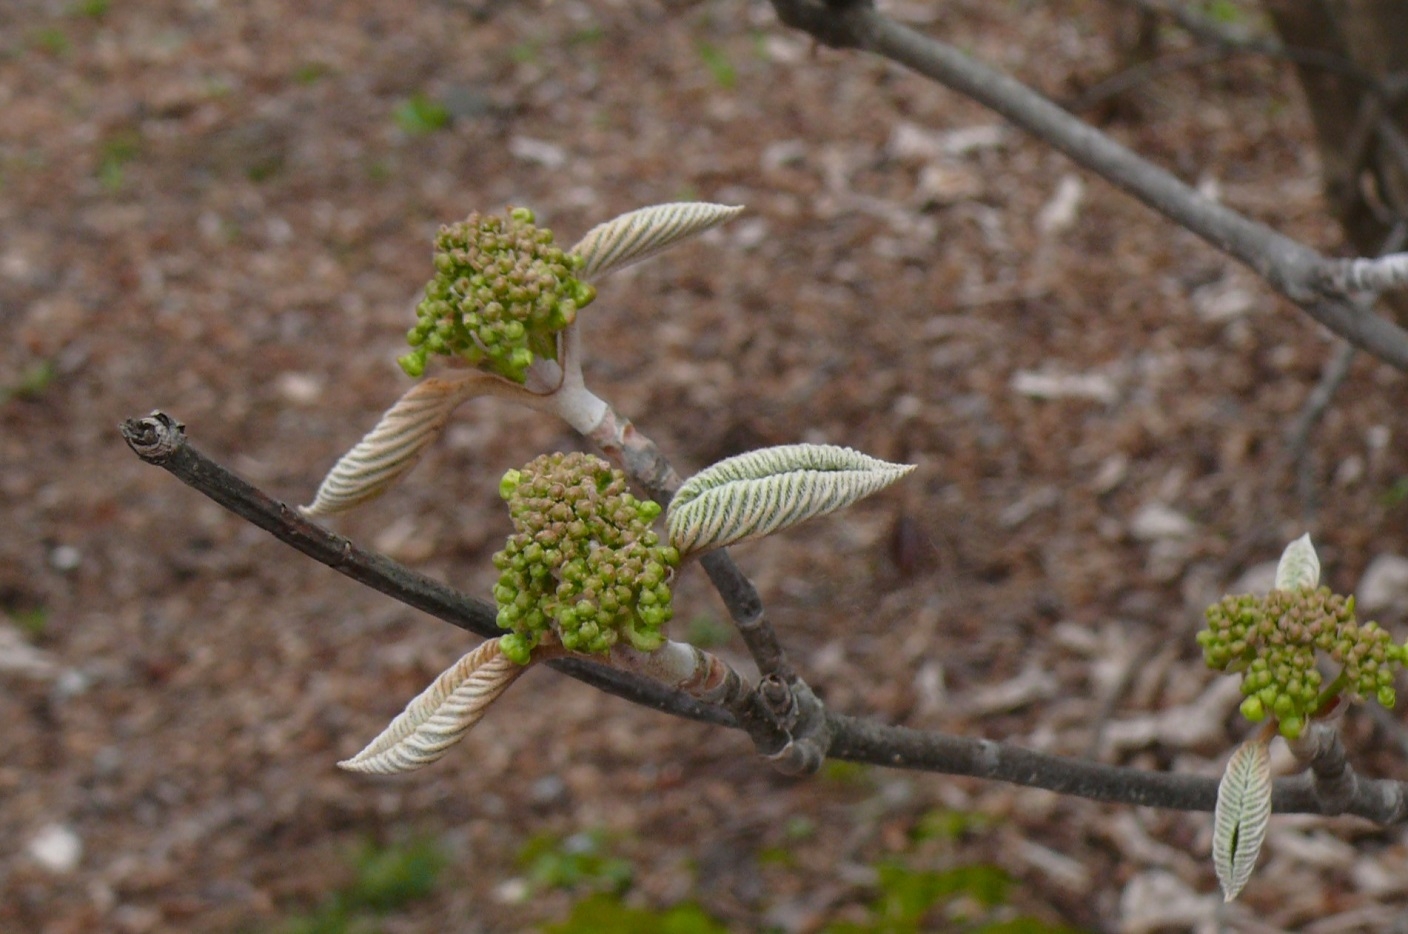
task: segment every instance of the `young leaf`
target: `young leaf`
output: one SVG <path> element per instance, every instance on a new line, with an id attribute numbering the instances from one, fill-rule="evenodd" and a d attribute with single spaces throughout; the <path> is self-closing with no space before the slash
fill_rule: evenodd
<path id="1" fill-rule="evenodd" d="M 851 504 L 887 486 L 912 470 L 913 466 L 888 463 L 847 448 L 825 445 L 797 444 L 762 449 L 720 461 L 687 480 L 673 498 L 665 520 L 670 542 L 683 556 L 760 537 Z"/>
<path id="2" fill-rule="evenodd" d="M 1278 563 L 1274 589 L 1291 591 L 1306 588 L 1314 588 L 1318 586 L 1321 572 L 1320 564 L 1308 532 L 1289 544 L 1285 549 Z"/>
<path id="3" fill-rule="evenodd" d="M 703 202 L 677 202 L 643 208 L 619 216 L 593 228 L 571 250 L 585 261 L 577 275 L 584 280 L 599 278 L 655 254 L 676 243 L 726 222 L 742 211 L 743 206 L 729 206 Z"/>
<path id="4" fill-rule="evenodd" d="M 1227 902 L 1239 894 L 1249 879 L 1266 836 L 1271 812 L 1272 790 L 1269 747 L 1271 734 L 1264 732 L 1240 745 L 1231 757 L 1219 786 L 1214 818 L 1213 857 L 1215 870 Z"/>
<path id="5" fill-rule="evenodd" d="M 453 410 L 469 398 L 491 390 L 495 378 L 486 373 L 472 372 L 449 377 L 425 379 L 404 394 L 382 417 L 376 426 L 350 451 L 342 457 L 323 480 L 311 505 L 302 507 L 299 511 L 308 516 L 329 515 L 345 511 L 379 496 L 413 467 L 426 447 L 438 438 Z"/>
<path id="6" fill-rule="evenodd" d="M 396 774 L 416 770 L 441 758 L 483 715 L 489 706 L 528 667 L 509 660 L 500 652 L 498 639 L 489 639 L 466 655 L 444 672 L 394 719 L 383 732 L 355 756 L 338 764 L 342 769 L 373 774 Z"/>

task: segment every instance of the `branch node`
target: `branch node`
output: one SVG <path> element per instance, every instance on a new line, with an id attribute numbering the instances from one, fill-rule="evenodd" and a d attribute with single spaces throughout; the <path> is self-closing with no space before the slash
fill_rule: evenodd
<path id="1" fill-rule="evenodd" d="M 1352 806 L 1358 790 L 1358 779 L 1347 759 L 1347 754 L 1340 737 L 1338 727 L 1339 717 L 1324 721 L 1311 721 L 1302 735 L 1289 743 L 1293 754 L 1310 769 L 1312 780 L 1312 790 L 1323 814 L 1330 815 L 1342 814 Z"/>
<path id="2" fill-rule="evenodd" d="M 760 681 L 758 692 L 765 709 L 776 725 L 783 730 L 790 731 L 796 725 L 799 714 L 792 690 L 783 678 L 776 674 L 768 674 Z"/>
<path id="3" fill-rule="evenodd" d="M 773 0 L 772 4 L 781 23 L 806 32 L 822 44 L 834 48 L 863 48 L 867 46 L 868 34 L 863 20 L 854 14 L 873 8 L 872 0 Z"/>
<path id="4" fill-rule="evenodd" d="M 776 675 L 769 675 L 759 684 L 758 695 L 767 714 L 787 737 L 785 743 L 776 751 L 765 755 L 778 771 L 788 775 L 813 775 L 825 760 L 829 751 L 832 735 L 824 705 L 800 678 L 793 679 L 790 683 Z"/>
<path id="5" fill-rule="evenodd" d="M 126 419 L 119 427 L 121 434 L 131 449 L 143 460 L 160 466 L 177 450 L 185 444 L 184 425 L 164 412 L 155 410 L 145 418 Z"/>

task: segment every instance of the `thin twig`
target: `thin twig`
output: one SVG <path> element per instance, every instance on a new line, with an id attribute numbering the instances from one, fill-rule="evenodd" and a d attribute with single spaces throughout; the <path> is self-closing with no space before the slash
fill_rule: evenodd
<path id="1" fill-rule="evenodd" d="M 1319 380 L 1307 399 L 1299 416 L 1288 434 L 1287 450 L 1293 468 L 1303 512 L 1310 513 L 1314 507 L 1314 485 L 1309 448 L 1310 435 L 1319 423 L 1338 390 L 1349 374 L 1359 349 L 1341 340 L 1330 360 L 1326 363 Z"/>
<path id="2" fill-rule="evenodd" d="M 829 713 L 834 737 L 830 752 L 833 757 L 888 766 L 1005 781 L 1096 800 L 1188 811 L 1211 811 L 1216 801 L 1217 779 L 1185 774 L 1147 771 L 1037 753 L 1011 744 L 891 726 Z M 1408 783 L 1389 780 L 1359 780 L 1343 813 L 1352 814 L 1386 825 L 1408 821 Z M 1285 813 L 1327 813 L 1308 774 L 1277 780 L 1273 794 L 1273 810 Z"/>
<path id="3" fill-rule="evenodd" d="M 1217 783 L 1213 778 L 1116 767 L 1041 753 L 1004 743 L 886 725 L 830 712 L 800 681 L 785 696 L 803 701 L 794 723 L 800 737 L 821 737 L 823 742 L 795 741 L 784 735 L 776 753 L 787 770 L 814 771 L 816 754 L 880 765 L 1004 781 L 1103 801 L 1182 810 L 1210 811 L 1215 803 Z M 320 562 L 402 602 L 481 635 L 497 635 L 493 607 L 323 530 L 189 446 L 181 423 L 162 413 L 126 421 L 120 428 L 131 449 L 145 461 L 163 467 L 192 488 Z M 625 699 L 681 717 L 747 729 L 757 745 L 767 725 L 765 714 L 738 718 L 648 680 L 579 660 L 555 660 L 547 664 Z M 1344 807 L 1334 812 L 1353 814 L 1383 824 L 1408 821 L 1408 782 L 1357 779 Z M 1276 811 L 1325 814 L 1326 808 L 1307 775 L 1277 781 L 1273 800 Z M 772 677 L 748 696 L 754 699 L 780 681 Z"/>
<path id="4" fill-rule="evenodd" d="M 1197 68 L 1225 59 L 1231 54 L 1229 50 L 1219 46 L 1209 47 L 1198 47 L 1134 65 L 1101 80 L 1083 92 L 1068 104 L 1070 110 L 1080 112 L 1092 109 L 1112 98 L 1117 97 L 1143 84 L 1147 84 L 1179 71 Z"/>
<path id="5" fill-rule="evenodd" d="M 1396 256 L 1373 260 L 1330 260 L 1305 245 L 1208 198 L 1167 171 L 1141 157 L 1010 76 L 974 60 L 952 46 L 919 33 L 877 12 L 866 0 L 772 0 L 782 22 L 805 31 L 826 45 L 869 51 L 907 67 L 992 109 L 1244 264 L 1330 330 L 1395 367 L 1408 372 L 1408 331 L 1378 315 L 1366 314 L 1350 300 L 1352 292 L 1408 284 L 1408 257 Z"/>
<path id="6" fill-rule="evenodd" d="M 1227 26 L 1184 3 L 1169 3 L 1162 0 L 1120 0 L 1126 4 L 1145 12 L 1168 17 L 1196 39 L 1229 53 L 1252 54 L 1291 62 L 1295 64 L 1314 67 L 1333 72 L 1363 85 L 1376 93 L 1387 94 L 1389 89 L 1382 87 L 1376 78 L 1347 59 L 1319 49 L 1288 45 L 1271 36 L 1257 34 Z"/>

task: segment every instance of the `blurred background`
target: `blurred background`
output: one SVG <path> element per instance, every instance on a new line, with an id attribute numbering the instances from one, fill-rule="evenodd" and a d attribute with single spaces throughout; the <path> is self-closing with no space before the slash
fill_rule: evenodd
<path id="1" fill-rule="evenodd" d="M 1237 265 L 971 103 L 873 58 L 816 48 L 758 3 L 171 0 L 10 0 L 0 7 L 0 853 L 0 930 L 38 932 L 676 930 L 1206 931 L 1219 900 L 1208 854 L 1210 817 L 1106 806 L 1008 786 L 832 763 L 807 780 L 776 775 L 737 733 L 664 718 L 541 670 L 529 673 L 447 759 L 413 776 L 377 780 L 336 770 L 473 640 L 301 557 L 130 454 L 115 426 L 160 407 L 186 423 L 193 444 L 287 503 L 307 502 L 324 472 L 410 384 L 395 365 L 441 222 L 525 204 L 568 245 L 595 223 L 638 206 L 683 198 L 746 204 L 743 217 L 697 242 L 606 280 L 584 317 L 589 385 L 658 442 L 682 474 L 752 447 L 804 440 L 848 445 L 919 469 L 899 486 L 809 528 L 736 550 L 801 672 L 835 709 L 1114 763 L 1213 774 L 1245 732 L 1234 681 L 1207 672 L 1192 637 L 1206 604 L 1229 589 L 1260 588 L 1286 541 L 1310 530 L 1331 583 L 1403 638 L 1403 589 L 1385 585 L 1408 551 L 1408 418 L 1402 375 L 1360 358 L 1310 444 L 1311 500 L 1300 494 L 1284 438 L 1334 347 L 1326 334 Z M 1250 56 L 1161 75 L 1082 115 L 1225 203 L 1331 252 L 1342 239 L 1323 202 L 1311 124 L 1287 66 Z M 495 491 L 503 470 L 581 441 L 544 417 L 487 399 L 468 404 L 407 482 L 334 528 L 471 593 L 487 596 L 509 520 Z M 1238 930 L 1385 931 L 1408 905 L 1408 852 L 1403 833 L 1342 819 L 1276 818 L 1265 858 L 1228 922 Z M 892 3 L 892 12 L 1067 102 L 1128 65 L 1138 24 L 1117 2 Z M 680 580 L 673 632 L 748 665 L 721 605 L 697 572 Z M 1402 725 L 1357 710 L 1345 724 L 1353 760 L 1367 775 L 1404 777 Z M 1256 25 L 1252 6 L 1224 2 L 1224 15 Z"/>

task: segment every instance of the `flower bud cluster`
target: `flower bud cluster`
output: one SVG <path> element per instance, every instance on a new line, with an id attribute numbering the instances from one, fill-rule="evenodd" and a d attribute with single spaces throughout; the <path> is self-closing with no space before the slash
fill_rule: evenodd
<path id="1" fill-rule="evenodd" d="M 1323 651 L 1342 669 L 1336 683 L 1353 698 L 1373 697 L 1384 707 L 1392 707 L 1396 699 L 1392 685 L 1395 669 L 1408 659 L 1408 646 L 1395 644 L 1388 633 L 1373 622 L 1360 625 L 1354 616 L 1354 600 L 1320 589 L 1272 590 L 1264 599 L 1249 595 L 1228 596 L 1206 610 L 1207 627 L 1196 635 L 1206 662 L 1212 668 L 1242 673 L 1243 714 L 1254 722 L 1275 715 L 1281 732 L 1290 739 L 1300 735 L 1306 722 L 1329 697 L 1322 698 L 1322 678 L 1315 664 L 1317 651 Z"/>
<path id="2" fill-rule="evenodd" d="M 413 378 L 423 374 L 429 356 L 452 355 L 521 384 L 534 358 L 556 359 L 556 334 L 573 322 L 578 311 L 596 297 L 593 287 L 573 277 L 583 260 L 554 245 L 552 231 L 534 226 L 532 211 L 516 207 L 503 216 L 471 214 L 465 221 L 441 227 L 435 242 L 435 272 L 416 311 L 417 323 L 406 335 L 412 351 L 397 361 Z"/>
<path id="3" fill-rule="evenodd" d="M 547 632 L 555 632 L 562 645 L 573 652 L 605 653 L 622 638 L 641 651 L 657 649 L 665 642 L 661 628 L 672 616 L 670 581 L 680 556 L 675 548 L 663 544 L 650 526 L 661 510 L 657 503 L 638 500 L 628 492 L 625 476 L 601 459 L 580 453 L 542 455 L 520 469 L 506 472 L 499 489 L 509 506 L 515 532 L 492 560 L 502 574 L 493 592 L 499 609 L 498 626 L 511 632 L 499 640 L 504 655 L 522 664 Z"/>

